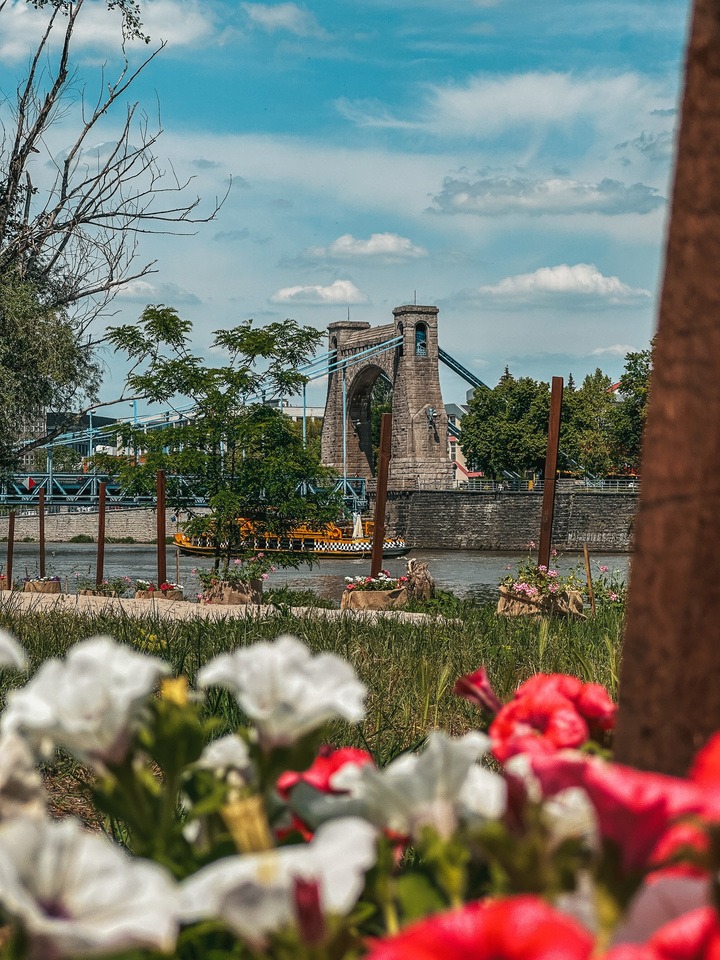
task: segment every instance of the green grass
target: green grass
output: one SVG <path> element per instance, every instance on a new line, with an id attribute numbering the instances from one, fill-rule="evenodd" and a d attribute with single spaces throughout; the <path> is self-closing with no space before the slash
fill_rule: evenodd
<path id="1" fill-rule="evenodd" d="M 334 742 L 366 746 L 381 764 L 420 742 L 428 730 L 438 726 L 456 735 L 484 724 L 479 712 L 451 693 L 455 678 L 484 664 L 501 699 L 509 697 L 520 682 L 537 671 L 572 673 L 586 681 L 597 681 L 616 694 L 621 650 L 622 616 L 616 609 L 601 610 L 596 618 L 581 622 L 561 619 L 535 621 L 497 617 L 492 606 L 470 607 L 464 604 L 457 620 L 429 619 L 421 623 L 401 623 L 386 617 L 374 623 L 348 617 L 338 619 L 294 618 L 284 606 L 268 620 L 172 621 L 148 616 L 140 619 L 105 615 L 79 616 L 67 613 L 13 613 L 6 602 L 0 599 L 0 626 L 14 634 L 27 649 L 33 671 L 49 657 L 60 656 L 77 640 L 102 633 L 168 660 L 176 673 L 184 672 L 193 680 L 200 666 L 219 653 L 288 632 L 299 636 L 315 651 L 332 651 L 351 661 L 370 690 L 366 721 L 355 729 L 339 723 L 331 730 Z M 225 716 L 230 726 L 241 720 L 233 700 L 223 692 L 212 691 L 209 707 Z M 4 700 L 9 685 L 22 682 L 22 678 L 0 673 L 0 700 Z"/>

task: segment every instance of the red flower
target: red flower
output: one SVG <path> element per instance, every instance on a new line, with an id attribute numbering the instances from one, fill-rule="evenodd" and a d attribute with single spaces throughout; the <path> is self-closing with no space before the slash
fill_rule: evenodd
<path id="1" fill-rule="evenodd" d="M 464 698 L 493 716 L 499 712 L 502 707 L 502 703 L 497 696 L 491 685 L 485 668 L 481 667 L 473 673 L 458 678 L 453 689 L 454 694 Z"/>
<path id="2" fill-rule="evenodd" d="M 340 792 L 333 789 L 330 784 L 330 780 L 335 773 L 348 764 L 360 766 L 373 762 L 371 755 L 362 749 L 354 748 L 345 748 L 335 749 L 330 746 L 320 747 L 319 753 L 310 768 L 303 772 L 287 771 L 279 777 L 276 785 L 278 792 L 283 799 L 287 800 L 292 789 L 300 782 L 304 782 L 319 792 L 335 794 Z"/>
<path id="3" fill-rule="evenodd" d="M 499 711 L 489 731 L 493 742 L 493 753 L 502 762 L 519 753 L 525 752 L 534 755 L 550 754 L 561 748 L 579 747 L 590 738 L 602 739 L 604 733 L 613 727 L 616 708 L 603 688 L 597 684 L 584 684 L 575 677 L 561 674 L 537 674 L 521 684 L 515 694 L 514 699 Z"/>
<path id="4" fill-rule="evenodd" d="M 661 774 L 641 771 L 577 754 L 534 757 L 532 761 L 533 770 L 546 796 L 551 796 L 569 787 L 581 787 L 586 790 L 597 813 L 600 831 L 603 837 L 615 843 L 621 851 L 623 867 L 627 871 L 646 868 L 658 859 L 658 853 L 669 829 L 679 817 L 701 813 L 704 806 L 702 791 L 692 782 Z"/>
<path id="5" fill-rule="evenodd" d="M 593 948 L 593 937 L 573 919 L 561 913 L 535 896 L 518 896 L 501 900 L 472 903 L 460 909 L 428 918 L 408 927 L 395 936 L 373 942 L 366 960 L 587 960 Z"/>
<path id="6" fill-rule="evenodd" d="M 608 952 L 603 960 L 720 960 L 720 929 L 715 911 L 710 907 L 702 907 L 684 914 L 659 928 L 645 944 L 619 945 Z"/>

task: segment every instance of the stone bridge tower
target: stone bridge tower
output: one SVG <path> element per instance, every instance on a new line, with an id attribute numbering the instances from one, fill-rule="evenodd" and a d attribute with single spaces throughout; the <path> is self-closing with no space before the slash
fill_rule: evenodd
<path id="1" fill-rule="evenodd" d="M 343 471 L 343 393 L 346 407 L 346 475 L 372 478 L 371 393 L 377 379 L 384 376 L 393 387 L 392 415 L 393 421 L 390 486 L 402 488 L 452 483 L 452 469 L 447 453 L 447 420 L 440 388 L 438 365 L 438 308 L 434 306 L 407 305 L 393 309 L 393 323 L 377 327 L 364 322 L 343 321 L 330 324 L 328 330 L 331 361 L 348 362 L 330 372 L 322 436 L 322 461 L 339 471 Z M 399 337 L 401 342 L 386 350 L 353 361 L 360 353 Z"/>

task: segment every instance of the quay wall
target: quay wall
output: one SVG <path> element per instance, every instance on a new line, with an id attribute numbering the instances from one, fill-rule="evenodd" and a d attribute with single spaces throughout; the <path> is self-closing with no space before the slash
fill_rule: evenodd
<path id="1" fill-rule="evenodd" d="M 417 549 L 512 551 L 525 549 L 530 540 L 538 541 L 540 526 L 542 494 L 538 492 L 471 492 L 459 491 L 430 491 L 390 492 L 386 516 L 386 529 L 404 536 Z M 595 492 L 557 492 L 553 528 L 553 546 L 564 552 L 582 549 L 584 543 L 598 552 L 627 552 L 630 548 L 632 521 L 637 508 L 638 492 L 596 493 Z"/>
<path id="2" fill-rule="evenodd" d="M 512 551 L 524 550 L 529 540 L 537 540 L 539 534 L 542 494 L 533 492 L 473 492 L 449 490 L 445 491 L 390 491 L 388 500 L 386 529 L 404 536 L 417 549 Z M 637 506 L 637 492 L 592 493 L 594 492 L 557 492 L 552 543 L 561 551 L 581 550 L 585 541 L 592 548 L 606 552 L 627 552 L 630 548 L 631 525 Z M 109 510 L 106 515 L 106 538 L 111 539 L 133 538 L 138 543 L 154 543 L 156 535 L 155 511 L 149 509 Z M 97 538 L 98 513 L 59 513 L 46 515 L 45 530 L 47 542 L 65 542 L 80 534 Z M 17 515 L 15 526 L 15 541 L 38 540 L 38 517 Z M 166 533 L 171 537 L 178 529 L 174 512 L 167 510 Z M 0 517 L 0 539 L 7 539 L 8 517 Z"/>

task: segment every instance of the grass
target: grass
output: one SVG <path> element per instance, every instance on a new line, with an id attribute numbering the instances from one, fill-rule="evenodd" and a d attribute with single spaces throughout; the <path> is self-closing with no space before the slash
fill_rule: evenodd
<path id="1" fill-rule="evenodd" d="M 501 699 L 507 699 L 521 681 L 536 672 L 572 673 L 586 681 L 597 681 L 616 694 L 621 653 L 622 616 L 616 609 L 601 610 L 596 618 L 580 622 L 561 619 L 535 621 L 497 617 L 492 606 L 462 606 L 455 620 L 430 619 L 412 625 L 383 617 L 374 623 L 348 617 L 337 619 L 295 618 L 284 605 L 268 620 L 172 621 L 150 616 L 139 618 L 101 614 L 83 616 L 62 612 L 16 614 L 0 599 L 0 626 L 15 635 L 28 651 L 33 672 L 46 658 L 62 656 L 75 641 L 101 633 L 167 660 L 176 673 L 186 673 L 192 682 L 199 668 L 212 657 L 240 645 L 289 633 L 299 636 L 315 651 L 331 651 L 349 660 L 369 689 L 366 720 L 356 728 L 337 723 L 330 732 L 334 743 L 365 746 L 381 764 L 422 741 L 428 730 L 439 726 L 455 735 L 484 725 L 479 712 L 451 693 L 455 678 L 484 664 Z M 211 691 L 208 708 L 224 716 L 231 727 L 242 719 L 234 702 L 225 692 Z M 4 702 L 8 687 L 23 682 L 23 678 L 0 673 L 0 702 Z"/>

